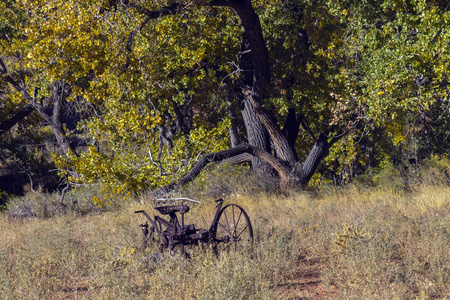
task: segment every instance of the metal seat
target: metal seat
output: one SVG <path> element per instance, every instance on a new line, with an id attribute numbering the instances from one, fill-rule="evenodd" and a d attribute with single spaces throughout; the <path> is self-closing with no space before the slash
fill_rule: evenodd
<path id="1" fill-rule="evenodd" d="M 155 207 L 155 211 L 156 209 L 160 214 L 165 215 L 169 215 L 173 213 L 178 212 L 182 214 L 186 213 L 191 209 L 186 205 L 177 205 L 173 206 L 167 206 Z"/>

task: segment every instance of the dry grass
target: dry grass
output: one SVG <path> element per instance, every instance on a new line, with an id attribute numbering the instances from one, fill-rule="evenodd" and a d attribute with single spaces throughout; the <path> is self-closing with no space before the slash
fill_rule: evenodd
<path id="1" fill-rule="evenodd" d="M 217 257 L 208 249 L 192 248 L 190 259 L 166 253 L 162 256 L 155 255 L 156 248 L 142 250 L 139 225 L 144 219 L 132 212 L 142 208 L 152 213 L 153 202 L 142 196 L 129 199 L 109 209 L 89 209 L 88 199 L 92 199 L 94 191 L 78 191 L 79 199 L 75 202 L 76 194 L 69 197 L 71 204 L 60 210 L 48 209 L 39 215 L 26 218 L 12 218 L 9 213 L 0 214 L 0 299 L 319 299 L 450 299 L 450 188 L 446 186 L 422 186 L 413 192 L 401 194 L 383 189 L 362 190 L 350 187 L 316 192 L 300 192 L 284 195 L 273 193 L 235 193 L 226 197 L 226 203 L 236 203 L 244 207 L 253 222 L 255 234 L 255 253 L 251 259 L 247 253 L 223 253 Z M 186 215 L 186 222 L 208 228 L 215 212 L 213 199 L 206 197 Z M 19 200 L 20 203 L 38 202 L 39 212 L 45 205 L 54 207 L 58 201 L 33 199 Z"/>

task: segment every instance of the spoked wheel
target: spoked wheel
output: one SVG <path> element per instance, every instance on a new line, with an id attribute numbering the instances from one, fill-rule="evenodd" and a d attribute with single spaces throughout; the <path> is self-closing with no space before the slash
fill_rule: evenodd
<path id="1" fill-rule="evenodd" d="M 226 206 L 220 211 L 217 222 L 214 226 L 213 240 L 216 244 L 217 250 L 223 251 L 236 250 L 244 250 L 248 251 L 252 249 L 253 239 L 253 231 L 250 220 L 244 209 L 237 205 L 232 204 Z"/>

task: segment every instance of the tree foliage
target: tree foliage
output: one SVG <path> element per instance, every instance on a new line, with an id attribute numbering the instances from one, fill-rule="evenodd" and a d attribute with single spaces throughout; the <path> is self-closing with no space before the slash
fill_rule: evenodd
<path id="1" fill-rule="evenodd" d="M 388 1 L 378 2 L 366 1 L 356 4 L 349 1 L 329 2 L 330 13 L 339 18 L 341 39 L 335 39 L 326 55 L 334 57 L 333 61 L 345 62 L 338 65 L 340 70 L 337 80 L 344 83 L 347 89 L 341 98 L 350 99 L 353 105 L 358 105 L 373 124 L 371 130 L 367 131 L 367 137 L 376 145 L 379 162 L 387 157 L 391 158 L 399 151 L 407 152 L 416 159 L 423 159 L 427 155 L 448 149 L 447 122 L 449 116 L 448 53 L 445 49 L 449 43 L 448 25 L 450 21 L 446 3 L 437 1 Z M 439 150 L 430 144 L 443 146 Z M 427 151 L 417 151 L 425 146 Z"/>
<path id="2" fill-rule="evenodd" d="M 445 3 L 437 1 L 312 1 L 308 0 L 208 1 L 52 1 L 48 2 L 21 0 L 1 2 L 5 13 L 0 17 L 1 57 L 4 65 L 1 69 L 2 109 L 13 114 L 28 105 L 37 110 L 53 131 L 63 151 L 54 155 L 54 160 L 68 181 L 75 184 L 101 182 L 114 193 L 147 187 L 156 188 L 173 182 L 197 165 L 220 157 L 231 159 L 230 152 L 224 152 L 239 141 L 247 144 L 232 153 L 244 161 L 257 157 L 289 185 L 307 184 L 319 163 L 325 158 L 322 173 L 347 179 L 390 157 L 395 146 L 406 150 L 419 146 L 428 149 L 425 153 L 444 151 L 448 142 L 448 75 L 449 14 Z M 76 131 L 68 129 L 61 120 L 61 110 L 70 104 L 85 114 Z M 81 147 L 74 144 L 74 137 L 85 140 Z M 209 153 L 225 153 L 214 157 L 204 156 Z"/>

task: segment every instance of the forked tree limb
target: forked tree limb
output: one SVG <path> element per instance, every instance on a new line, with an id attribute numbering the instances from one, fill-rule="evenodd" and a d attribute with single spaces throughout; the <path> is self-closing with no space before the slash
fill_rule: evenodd
<path id="1" fill-rule="evenodd" d="M 298 160 L 293 144 L 290 144 L 286 136 L 282 131 L 277 124 L 277 122 L 262 106 L 259 100 L 255 95 L 249 91 L 244 90 L 243 93 L 252 105 L 258 117 L 265 127 L 269 133 L 271 138 L 274 143 L 275 149 L 278 156 L 286 162 L 290 164 L 295 164 Z"/>

